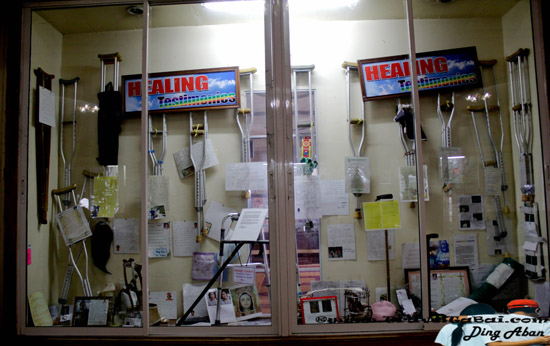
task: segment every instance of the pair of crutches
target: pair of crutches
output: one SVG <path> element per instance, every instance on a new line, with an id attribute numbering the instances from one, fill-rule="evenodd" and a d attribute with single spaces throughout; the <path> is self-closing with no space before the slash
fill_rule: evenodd
<path id="1" fill-rule="evenodd" d="M 67 299 L 72 279 L 73 273 L 76 272 L 80 279 L 84 296 L 92 296 L 92 292 L 88 276 L 89 267 L 88 262 L 88 255 L 86 247 L 86 239 L 90 237 L 92 233 L 90 229 L 81 207 L 77 203 L 75 192 L 76 184 L 59 189 L 52 190 L 52 193 L 57 201 L 60 214 L 58 214 L 58 227 L 63 235 L 64 241 L 69 251 L 67 267 L 63 282 L 61 292 L 57 302 L 63 305 L 67 303 Z M 82 253 L 84 253 L 85 261 L 85 270 L 83 274 L 78 268 L 77 263 Z M 62 201 L 62 196 L 69 194 L 72 198 L 72 205 Z M 73 239 L 71 235 L 75 230 L 65 228 L 82 227 L 84 232 L 78 232 Z M 80 243 L 80 247 L 76 255 L 73 252 L 73 247 Z M 62 222 L 64 215 L 68 218 L 72 218 L 71 222 Z"/>
<path id="2" fill-rule="evenodd" d="M 241 162 L 250 162 L 251 158 L 250 133 L 253 125 L 254 117 L 254 93 L 253 74 L 257 72 L 257 68 L 239 69 L 240 78 L 244 77 L 248 77 L 248 82 L 250 94 L 250 102 L 249 107 L 243 108 L 238 108 L 235 115 L 237 124 L 241 134 Z M 251 191 L 245 191 L 243 196 L 247 199 L 251 198 Z"/>
<path id="3" fill-rule="evenodd" d="M 341 67 L 345 69 L 346 75 L 346 92 L 347 104 L 346 102 L 347 112 L 348 136 L 350 147 L 352 151 L 353 157 L 360 157 L 364 146 L 365 138 L 365 114 L 364 103 L 361 99 L 361 113 L 359 118 L 353 118 L 351 114 L 351 70 L 358 72 L 358 67 L 357 63 L 349 62 L 343 62 Z M 356 206 L 354 212 L 354 218 L 361 219 L 361 193 L 354 193 L 356 200 Z M 359 143 L 357 149 L 353 137 L 354 128 L 360 127 L 361 133 Z"/>
<path id="4" fill-rule="evenodd" d="M 205 226 L 204 207 L 206 203 L 206 176 L 204 167 L 207 159 L 207 148 L 208 132 L 207 111 L 203 111 L 203 123 L 194 123 L 193 112 L 190 112 L 189 119 L 189 127 L 190 133 L 189 137 L 190 141 L 190 156 L 194 171 L 195 208 L 197 215 L 197 231 L 196 242 L 199 243 L 202 239 L 202 235 L 207 235 L 208 231 Z M 194 156 L 193 144 L 195 144 L 198 137 L 203 137 L 203 148 L 202 158 L 199 163 Z"/>
<path id="5" fill-rule="evenodd" d="M 504 214 L 510 213 L 506 201 L 506 192 L 508 188 L 506 177 L 503 157 L 504 133 L 503 121 L 497 87 L 497 83 L 495 70 L 496 60 L 481 61 L 480 59 L 479 63 L 482 72 L 491 68 L 494 94 L 497 103 L 489 106 L 489 100 L 493 95 L 486 91 L 485 87 L 482 88 L 482 93 L 481 98 L 483 102 L 483 106 L 468 106 L 466 110 L 470 111 L 481 162 L 485 175 L 487 175 L 487 167 L 495 167 L 500 171 L 501 181 L 501 194 L 493 196 L 496 210 L 497 225 L 498 229 L 493 236 L 494 240 L 501 241 L 507 234 L 506 225 L 504 219 Z M 480 113 L 484 115 L 488 138 L 490 143 L 492 160 L 486 160 L 476 120 L 476 113 Z M 491 113 L 497 113 L 500 127 L 500 142 L 497 144 L 493 129 L 491 125 Z"/>
<path id="6" fill-rule="evenodd" d="M 545 241 L 541 236 L 538 209 L 538 205 L 535 201 L 535 190 L 532 158 L 533 138 L 533 122 L 530 95 L 529 72 L 528 63 L 529 49 L 519 49 L 511 55 L 506 58 L 508 68 L 510 83 L 510 91 L 512 106 L 515 139 L 518 147 L 520 159 L 520 187 L 524 206 L 522 210 L 525 215 L 525 224 L 529 223 L 535 226 L 534 232 L 528 234 L 526 228 L 526 241 L 536 242 L 538 251 L 525 249 L 526 262 L 524 267 L 526 276 L 534 280 L 545 280 L 544 256 L 541 244 Z"/>
<path id="7" fill-rule="evenodd" d="M 76 185 L 72 185 L 71 179 L 72 165 L 76 149 L 76 124 L 77 96 L 79 76 L 69 80 L 65 79 L 59 79 L 61 90 L 61 100 L 59 130 L 59 149 L 60 155 L 63 165 L 63 188 L 53 190 L 52 193 L 57 201 L 60 212 L 69 208 L 72 200 L 75 206 L 77 205 L 77 199 L 75 193 Z M 66 304 L 73 274 L 75 270 L 80 278 L 82 285 L 84 295 L 88 296 L 92 295 L 88 277 L 88 258 L 84 239 L 83 238 L 81 246 L 75 256 L 73 253 L 73 247 L 76 243 L 66 239 L 66 244 L 69 251 L 68 262 L 67 267 L 63 281 L 60 295 L 57 301 L 61 304 Z M 73 101 L 72 120 L 65 120 L 65 90 L 72 85 L 73 89 Z M 65 155 L 65 144 L 64 139 L 65 125 L 71 125 L 72 130 L 70 152 Z M 83 252 L 85 254 L 86 262 L 86 266 L 85 277 L 77 268 L 76 263 Z"/>
<path id="8" fill-rule="evenodd" d="M 416 159 L 415 155 L 416 149 L 416 143 L 413 137 L 407 137 L 407 130 L 403 122 L 404 121 L 398 121 L 398 117 L 402 116 L 403 113 L 408 112 L 413 112 L 413 106 L 410 104 L 401 103 L 401 99 L 399 97 L 397 100 L 397 111 L 396 120 L 399 124 L 399 135 L 402 146 L 404 151 L 404 155 L 406 162 L 407 166 L 416 166 Z M 412 143 L 409 147 L 409 140 Z"/>

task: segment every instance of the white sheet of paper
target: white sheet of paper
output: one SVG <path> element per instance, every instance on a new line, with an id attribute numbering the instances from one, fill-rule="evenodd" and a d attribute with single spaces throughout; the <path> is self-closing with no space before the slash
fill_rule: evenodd
<path id="1" fill-rule="evenodd" d="M 208 237 L 217 241 L 220 241 L 222 222 L 223 218 L 230 213 L 237 213 L 237 211 L 231 208 L 225 206 L 215 201 L 211 201 L 206 211 L 205 218 L 206 225 L 209 230 Z M 227 218 L 224 227 L 226 231 L 225 238 L 228 239 L 228 231 L 232 223 L 231 218 Z"/>
<path id="2" fill-rule="evenodd" d="M 171 248 L 170 243 L 170 222 L 148 222 L 148 255 L 150 258 L 169 257 Z"/>
<path id="3" fill-rule="evenodd" d="M 160 206 L 164 206 L 165 210 L 169 210 L 169 189 L 170 191 L 169 182 L 169 176 L 152 175 L 148 177 L 148 186 L 149 190 L 148 199 L 149 208 L 154 207 Z"/>
<path id="4" fill-rule="evenodd" d="M 464 297 L 459 297 L 448 304 L 444 306 L 437 310 L 437 313 L 442 314 L 449 316 L 459 316 L 460 312 L 465 308 L 470 305 L 477 304 L 477 302 L 468 298 Z"/>
<path id="5" fill-rule="evenodd" d="M 173 221 L 172 225 L 173 243 L 174 256 L 179 257 L 192 256 L 194 252 L 200 252 L 200 243 L 197 243 L 196 240 L 197 230 L 195 221 Z"/>
<path id="6" fill-rule="evenodd" d="M 480 264 L 476 266 L 470 266 L 471 281 L 472 289 L 476 289 L 480 287 L 484 281 L 489 275 L 493 270 L 495 268 L 493 264 Z"/>
<path id="7" fill-rule="evenodd" d="M 55 96 L 53 92 L 39 85 L 39 122 L 52 127 L 56 127 L 55 114 Z"/>
<path id="8" fill-rule="evenodd" d="M 420 268 L 420 260 L 419 243 L 402 243 L 401 247 L 402 265 L 403 269 L 410 268 Z"/>
<path id="9" fill-rule="evenodd" d="M 182 179 L 194 173 L 193 166 L 193 162 L 194 160 L 197 169 L 206 169 L 214 166 L 219 163 L 212 144 L 209 138 L 206 142 L 206 147 L 205 149 L 203 140 L 192 145 L 193 160 L 192 160 L 191 157 L 189 147 L 183 149 L 173 154 L 174 159 L 179 176 Z M 206 154 L 206 160 L 203 160 L 203 153 L 204 149 Z"/>
<path id="10" fill-rule="evenodd" d="M 236 283 L 249 284 L 251 285 L 255 283 L 255 267 L 253 266 L 236 266 L 232 268 L 233 270 L 233 282 Z"/>
<path id="11" fill-rule="evenodd" d="M 149 299 L 150 303 L 157 304 L 159 310 L 160 316 L 165 318 L 172 319 L 177 319 L 177 291 L 160 291 L 158 292 L 149 292 Z"/>
<path id="12" fill-rule="evenodd" d="M 320 193 L 321 185 L 319 176 L 311 175 L 305 176 L 295 176 L 294 183 L 295 213 L 295 219 L 317 219 L 322 217 L 321 212 L 321 198 Z"/>
<path id="13" fill-rule="evenodd" d="M 140 253 L 139 232 L 139 220 L 136 218 L 129 218 L 127 219 L 114 219 L 113 224 L 113 237 L 114 253 Z"/>
<path id="14" fill-rule="evenodd" d="M 241 212 L 233 233 L 231 237 L 231 241 L 253 241 L 258 240 L 261 231 L 268 211 L 267 209 L 259 208 L 244 208 Z"/>
<path id="15" fill-rule="evenodd" d="M 43 291 L 36 291 L 28 295 L 29 306 L 34 325 L 37 326 L 53 326 L 53 321 L 49 311 L 46 299 Z"/>
<path id="16" fill-rule="evenodd" d="M 454 249 L 455 265 L 460 266 L 477 266 L 479 262 L 478 259 L 478 251 L 477 234 L 456 234 L 453 236 L 454 244 Z"/>
<path id="17" fill-rule="evenodd" d="M 539 316 L 549 316 L 550 312 L 549 310 L 550 306 L 550 283 L 548 280 L 547 282 L 535 283 L 535 300 L 538 302 L 541 309 Z"/>
<path id="18" fill-rule="evenodd" d="M 321 214 L 325 216 L 326 215 L 349 215 L 349 194 L 345 192 L 345 180 L 321 180 Z"/>
<path id="19" fill-rule="evenodd" d="M 458 209 L 459 225 L 459 230 L 478 230 L 485 229 L 484 213 L 483 204 L 483 195 L 466 195 L 459 197 Z"/>
<path id="20" fill-rule="evenodd" d="M 332 224 L 327 226 L 327 241 L 329 260 L 355 260 L 356 258 L 355 229 L 354 224 Z"/>
<path id="21" fill-rule="evenodd" d="M 225 191 L 235 191 L 258 190 L 267 191 L 267 162 L 245 162 L 243 163 L 230 163 L 226 164 L 225 179 Z"/>
<path id="22" fill-rule="evenodd" d="M 386 251 L 385 230 L 368 230 L 367 233 L 367 246 L 368 260 L 371 261 L 382 260 L 386 260 Z M 391 260 L 395 259 L 394 242 L 394 230 L 387 230 L 388 234 L 388 251 L 389 259 Z"/>
<path id="23" fill-rule="evenodd" d="M 500 196 L 501 192 L 502 178 L 500 169 L 495 167 L 486 167 L 484 171 L 485 181 L 485 195 L 496 196 Z"/>
<path id="24" fill-rule="evenodd" d="M 220 305 L 219 307 L 220 315 L 219 315 L 221 323 L 227 323 L 232 322 L 237 320 L 235 314 L 234 305 L 233 307 L 232 299 L 230 294 L 228 295 L 229 302 L 223 302 L 220 298 Z M 209 319 L 211 324 L 213 324 L 216 322 L 217 304 L 217 296 L 216 296 L 216 300 L 213 305 L 209 303 L 209 293 L 213 292 L 216 295 L 217 295 L 217 289 L 210 289 L 205 296 L 204 301 L 206 302 Z"/>
<path id="25" fill-rule="evenodd" d="M 184 313 L 186 313 L 200 294 L 205 287 L 205 285 L 201 284 L 183 284 L 183 297 Z M 193 318 L 202 317 L 208 317 L 207 305 L 205 301 L 201 300 L 194 308 L 192 312 L 188 317 L 189 319 Z"/>

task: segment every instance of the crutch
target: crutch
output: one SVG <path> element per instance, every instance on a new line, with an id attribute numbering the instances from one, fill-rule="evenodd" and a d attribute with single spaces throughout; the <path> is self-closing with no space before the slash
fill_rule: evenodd
<path id="1" fill-rule="evenodd" d="M 487 167 L 492 166 L 499 169 L 501 176 L 501 195 L 493 196 L 496 210 L 497 224 L 498 229 L 493 237 L 496 241 L 500 241 L 507 236 L 506 225 L 504 219 L 504 214 L 508 212 L 508 207 L 503 207 L 501 197 L 502 197 L 506 206 L 506 192 L 507 188 L 502 155 L 504 136 L 502 115 L 500 109 L 496 78 L 494 70 L 494 66 L 497 60 L 490 60 L 486 61 L 478 61 L 482 70 L 492 68 L 493 77 L 494 91 L 497 105 L 489 105 L 488 101 L 492 95 L 483 88 L 480 97 L 483 102 L 483 106 L 466 106 L 470 112 L 475 133 L 481 162 L 485 176 L 487 173 Z M 481 141 L 476 119 L 476 113 L 482 113 L 485 118 L 488 138 L 491 145 L 491 153 L 493 160 L 485 160 L 484 150 Z M 500 127 L 500 147 L 496 144 L 491 125 L 490 116 L 494 112 L 498 112 Z M 469 101 L 476 101 L 478 96 L 468 96 Z"/>
<path id="2" fill-rule="evenodd" d="M 101 92 L 105 92 L 105 85 L 107 66 L 113 65 L 113 87 L 114 91 L 118 91 L 119 83 L 118 79 L 119 73 L 119 66 L 122 59 L 121 55 L 118 52 L 110 54 L 98 54 L 98 58 L 100 59 L 101 63 Z"/>
<path id="3" fill-rule="evenodd" d="M 158 158 L 156 155 L 156 152 L 154 148 L 154 142 L 155 138 L 159 133 L 158 129 L 153 126 L 152 116 L 149 114 L 149 155 L 152 162 L 153 168 L 153 175 L 163 175 L 163 161 L 166 153 L 167 145 L 167 131 L 166 116 L 163 112 L 162 117 L 162 130 L 159 132 L 162 136 L 162 149 Z"/>
<path id="4" fill-rule="evenodd" d="M 510 91 L 514 121 L 514 130 L 516 143 L 519 149 L 520 161 L 520 172 L 522 199 L 524 206 L 522 209 L 525 215 L 525 221 L 535 225 L 536 239 L 530 239 L 540 244 L 544 241 L 541 236 L 538 207 L 538 203 L 535 202 L 535 194 L 534 177 L 532 159 L 533 135 L 533 122 L 531 108 L 528 61 L 529 49 L 519 49 L 511 55 L 506 58 L 508 64 L 508 68 L 510 81 Z M 537 280 L 544 280 L 546 273 L 544 266 L 544 256 L 542 246 L 538 244 L 539 252 L 525 249 L 526 262 L 525 267 L 525 273 L 530 279 Z"/>
<path id="5" fill-rule="evenodd" d="M 437 98 L 437 103 L 436 110 L 441 123 L 442 143 L 443 148 L 452 148 L 452 136 L 451 125 L 455 110 L 455 95 L 454 90 L 451 94 L 451 101 L 447 100 L 443 104 L 441 101 L 441 93 L 438 93 Z M 448 181 L 444 181 L 443 189 L 446 193 L 452 189 L 451 185 Z M 448 118 L 449 119 L 445 119 L 443 112 L 449 113 Z"/>
<path id="6" fill-rule="evenodd" d="M 207 111 L 203 111 L 203 124 L 197 123 L 196 125 L 193 120 L 193 114 L 191 111 L 189 116 L 190 132 L 190 157 L 193 165 L 194 171 L 195 197 L 195 208 L 197 212 L 197 232 L 196 241 L 197 243 L 201 241 L 201 234 L 206 235 L 208 231 L 205 227 L 204 210 L 204 206 L 206 202 L 206 178 L 204 166 L 206 161 L 206 150 L 208 135 Z M 203 148 L 202 159 L 199 166 L 199 164 L 193 154 L 193 146 L 195 143 L 195 137 L 203 136 Z"/>
<path id="7" fill-rule="evenodd" d="M 71 186 L 71 177 L 72 161 L 74 157 L 76 145 L 76 113 L 77 89 L 79 77 L 70 80 L 60 79 L 59 81 L 61 88 L 61 104 L 60 117 L 59 140 L 59 149 L 64 169 L 63 186 Z M 72 121 L 65 121 L 65 87 L 73 84 L 74 93 L 73 100 L 73 106 Z M 65 157 L 64 140 L 64 125 L 71 124 L 72 126 L 72 145 L 70 154 L 67 158 Z M 62 200 L 62 201 L 66 208 L 70 203 L 70 195 L 65 195 Z"/>
<path id="8" fill-rule="evenodd" d="M 254 119 L 254 93 L 253 74 L 257 72 L 257 68 L 249 68 L 247 69 L 239 69 L 240 77 L 248 77 L 250 94 L 250 106 L 247 108 L 238 108 L 236 111 L 236 121 L 241 134 L 241 162 L 251 162 L 250 133 Z M 250 199 L 251 195 L 251 191 L 245 191 L 244 196 L 246 199 Z M 243 118 L 241 124 L 241 117 Z"/>
<path id="9" fill-rule="evenodd" d="M 313 112 L 314 114 L 313 101 L 312 76 L 312 72 L 315 67 L 314 65 L 301 65 L 299 66 L 291 66 L 293 84 L 294 106 L 294 126 L 296 133 L 295 141 L 296 145 L 296 157 L 298 163 L 303 158 L 315 159 L 316 153 L 314 156 L 313 149 L 315 146 L 315 140 L 316 136 L 314 132 L 314 125 Z M 301 123 L 299 120 L 297 75 L 300 73 L 306 73 L 308 80 L 309 112 L 309 123 Z M 299 129 L 305 127 L 310 127 L 310 143 L 304 142 L 304 147 L 300 143 L 300 133 Z M 302 148 L 302 154 L 300 154 L 300 148 Z"/>
<path id="10" fill-rule="evenodd" d="M 363 149 L 365 136 L 365 118 L 364 101 L 361 102 L 361 114 L 359 118 L 352 118 L 351 113 L 351 75 L 350 77 L 351 70 L 358 71 L 358 67 L 357 63 L 349 62 L 344 62 L 342 65 L 346 72 L 346 87 L 347 109 L 348 136 L 350 147 L 354 157 L 360 157 Z M 361 219 L 361 202 L 360 198 L 362 194 L 360 193 L 354 193 L 356 200 L 356 205 L 354 213 L 354 219 Z M 357 150 L 354 144 L 352 133 L 352 127 L 361 127 L 361 136 Z"/>
<path id="11" fill-rule="evenodd" d="M 68 187 L 53 190 L 52 192 L 57 202 L 60 212 L 57 217 L 58 221 L 58 226 L 62 234 L 66 245 L 69 251 L 69 255 L 68 264 L 64 279 L 60 296 L 58 300 L 59 304 L 66 304 L 73 273 L 76 270 L 81 282 L 84 296 L 92 296 L 92 293 L 88 276 L 88 256 L 86 246 L 86 239 L 92 235 L 92 233 L 82 211 L 81 207 L 77 205 L 76 196 L 74 192 L 76 188 L 76 183 Z M 82 227 L 82 231 L 75 229 L 65 229 L 78 226 L 77 222 L 70 224 L 64 223 L 60 221 L 64 215 L 68 215 L 77 219 Z M 78 268 L 76 263 L 83 252 L 85 259 L 85 272 L 84 277 Z M 73 201 L 73 206 L 64 206 L 61 199 L 65 194 L 70 194 Z M 73 255 L 73 247 L 78 243 L 82 243 L 76 257 Z M 70 215 L 73 211 L 74 215 Z"/>
<path id="12" fill-rule="evenodd" d="M 412 105 L 406 104 L 401 103 L 401 99 L 399 97 L 397 100 L 397 112 L 396 116 L 394 120 L 399 123 L 399 134 L 400 138 L 404 151 L 404 156 L 406 160 L 407 166 L 416 166 L 416 161 L 415 156 L 416 144 L 413 137 L 408 136 L 407 129 L 405 122 L 405 118 L 411 114 L 412 114 Z M 411 141 L 411 147 L 409 147 L 408 141 Z"/>

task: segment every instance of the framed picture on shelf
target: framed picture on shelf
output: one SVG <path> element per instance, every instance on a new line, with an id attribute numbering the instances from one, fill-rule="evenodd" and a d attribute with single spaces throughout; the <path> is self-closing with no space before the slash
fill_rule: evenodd
<path id="1" fill-rule="evenodd" d="M 302 316 L 302 320 L 303 324 L 319 324 L 338 323 L 339 316 L 337 298 L 336 296 L 324 296 L 322 297 L 301 298 L 300 301 Z"/>
<path id="2" fill-rule="evenodd" d="M 469 270 L 469 266 L 460 266 L 458 267 L 438 268 L 429 270 L 430 288 L 430 307 L 435 310 L 440 308 L 461 297 L 469 297 L 471 290 L 471 283 Z M 409 294 L 413 295 L 417 297 L 421 297 L 421 280 L 420 269 L 405 269 L 405 280 L 408 288 Z"/>
<path id="3" fill-rule="evenodd" d="M 111 297 L 76 297 L 75 299 L 73 311 L 73 326 L 81 327 L 100 326 L 108 326 L 109 324 L 112 299 Z"/>

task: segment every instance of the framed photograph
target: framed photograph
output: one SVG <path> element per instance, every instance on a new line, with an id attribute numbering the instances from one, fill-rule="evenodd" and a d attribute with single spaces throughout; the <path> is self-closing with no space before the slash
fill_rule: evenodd
<path id="1" fill-rule="evenodd" d="M 73 311 L 73 326 L 79 327 L 102 326 L 108 326 L 109 324 L 112 299 L 111 297 L 76 297 L 75 299 Z"/>
<path id="2" fill-rule="evenodd" d="M 235 314 L 237 321 L 250 319 L 261 315 L 261 308 L 258 294 L 255 285 L 248 285 L 239 287 L 231 288 L 231 296 L 233 304 Z"/>
<path id="3" fill-rule="evenodd" d="M 339 318 L 337 298 L 336 296 L 324 296 L 322 297 L 301 298 L 300 301 L 302 316 L 302 320 L 303 324 L 317 324 L 338 323 Z"/>
<path id="4" fill-rule="evenodd" d="M 430 287 L 431 291 L 430 300 L 430 305 L 432 309 L 436 310 L 448 304 L 458 298 L 463 297 L 469 297 L 471 292 L 471 283 L 469 271 L 469 267 L 465 266 L 451 267 L 446 268 L 430 269 Z M 420 298 L 421 295 L 421 278 L 419 269 L 405 269 L 405 280 L 410 294 Z"/>

